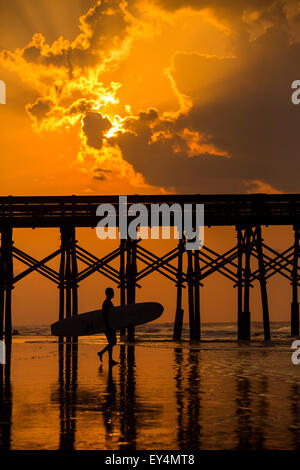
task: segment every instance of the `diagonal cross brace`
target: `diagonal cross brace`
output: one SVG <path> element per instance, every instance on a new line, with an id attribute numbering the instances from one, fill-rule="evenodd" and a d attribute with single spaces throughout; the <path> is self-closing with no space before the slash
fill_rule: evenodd
<path id="1" fill-rule="evenodd" d="M 59 276 L 58 272 L 48 266 L 44 264 L 53 259 L 61 253 L 61 249 L 57 250 L 51 254 L 39 261 L 24 252 L 16 247 L 12 247 L 13 257 L 17 259 L 24 264 L 30 267 L 13 278 L 13 284 L 14 284 L 28 275 L 33 272 L 36 271 L 53 282 L 59 285 Z"/>
<path id="2" fill-rule="evenodd" d="M 272 276 L 277 273 L 278 273 L 289 280 L 291 280 L 293 269 L 293 260 L 290 258 L 293 258 L 293 246 L 285 250 L 284 252 L 280 253 L 271 248 L 264 244 L 263 243 L 264 248 L 276 255 L 273 259 L 268 255 L 264 253 L 263 257 L 265 261 L 266 260 L 265 264 L 266 280 Z M 255 270 L 252 274 L 251 280 L 257 279 L 259 276 L 259 270 Z M 254 249 L 253 255 L 257 258 L 257 254 Z M 300 280 L 300 274 L 296 277 Z M 289 264 L 291 267 L 290 269 L 288 268 Z"/>
<path id="3" fill-rule="evenodd" d="M 120 284 L 120 272 L 113 267 L 108 264 L 115 259 L 120 256 L 120 248 L 118 248 L 109 253 L 102 258 L 101 259 L 79 246 L 76 244 L 76 253 L 77 259 L 81 261 L 87 265 L 87 267 L 81 271 L 78 275 L 77 281 L 80 282 L 85 279 L 91 275 L 95 272 L 98 272 L 102 274 L 118 285 Z M 142 287 L 137 284 L 136 283 L 137 287 Z"/>
<path id="4" fill-rule="evenodd" d="M 87 265 L 87 268 L 78 273 L 78 282 L 80 282 L 88 277 L 97 271 L 109 278 L 114 282 L 117 283 L 119 282 L 119 272 L 108 264 L 119 255 L 121 250 L 117 249 L 101 258 L 102 259 L 98 258 L 77 245 L 76 246 L 76 255 L 78 259 Z"/>
<path id="5" fill-rule="evenodd" d="M 177 275 L 177 269 L 169 262 L 178 257 L 178 248 L 175 248 L 161 257 L 159 257 L 144 248 L 137 246 L 137 258 L 141 261 L 147 265 L 147 266 L 138 273 L 136 277 L 139 280 L 149 275 L 153 272 L 156 271 L 163 275 L 172 281 L 176 284 L 177 280 L 176 273 Z M 183 274 L 184 282 L 186 281 L 186 274 Z"/>
<path id="6" fill-rule="evenodd" d="M 229 250 L 223 255 L 217 253 L 207 247 L 203 247 L 200 253 L 200 261 L 205 264 L 201 271 L 200 279 L 203 279 L 207 277 L 217 271 L 234 282 L 237 282 L 237 273 L 224 266 L 228 264 L 236 268 L 237 270 L 237 264 L 232 261 L 237 258 L 238 254 L 236 246 Z M 204 252 L 207 251 L 217 257 L 213 258 Z"/>

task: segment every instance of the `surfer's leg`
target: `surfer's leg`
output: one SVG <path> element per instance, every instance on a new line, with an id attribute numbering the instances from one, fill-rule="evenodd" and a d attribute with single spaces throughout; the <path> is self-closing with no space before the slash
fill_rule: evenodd
<path id="1" fill-rule="evenodd" d="M 116 334 L 114 330 L 108 329 L 105 333 L 108 343 L 101 351 L 97 353 L 101 362 L 102 362 L 102 357 L 104 353 L 108 351 L 109 355 L 109 360 L 111 363 L 112 359 L 112 348 L 116 343 Z"/>
<path id="2" fill-rule="evenodd" d="M 113 330 L 110 335 L 110 340 L 109 345 L 110 343 L 109 356 L 109 364 L 111 368 L 114 365 L 118 364 L 118 362 L 113 360 L 112 356 L 113 350 L 113 348 L 116 344 L 117 343 L 116 332 L 117 331 Z"/>
<path id="3" fill-rule="evenodd" d="M 102 362 L 102 358 L 103 354 L 107 351 L 109 351 L 110 347 L 110 340 L 111 340 L 109 331 L 105 332 L 105 333 L 108 343 L 101 351 L 97 353 L 101 362 Z"/>
<path id="4" fill-rule="evenodd" d="M 102 350 L 97 353 L 97 355 L 98 355 L 101 362 L 103 362 L 102 357 L 106 349 L 107 348 L 103 348 Z"/>

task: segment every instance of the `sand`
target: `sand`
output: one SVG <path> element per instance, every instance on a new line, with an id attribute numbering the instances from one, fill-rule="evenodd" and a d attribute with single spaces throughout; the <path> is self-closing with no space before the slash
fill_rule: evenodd
<path id="1" fill-rule="evenodd" d="M 288 346 L 239 346 L 235 343 L 223 345 L 222 343 L 190 347 L 188 342 L 178 344 L 171 342 L 144 342 L 135 346 L 117 345 L 113 356 L 119 363 L 110 372 L 105 357 L 103 366 L 100 370 L 96 352 L 102 347 L 103 339 L 79 341 L 78 350 L 75 345 L 66 345 L 59 351 L 59 344 L 50 337 L 14 337 L 10 364 L 2 366 L 0 393 L 0 448 L 40 450 L 38 449 L 150 449 L 297 449 L 300 444 L 300 366 L 291 364 L 291 351 Z"/>

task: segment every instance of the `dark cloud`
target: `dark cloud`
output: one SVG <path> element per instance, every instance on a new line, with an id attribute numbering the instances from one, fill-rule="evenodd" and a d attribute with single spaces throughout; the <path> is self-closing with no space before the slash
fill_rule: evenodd
<path id="1" fill-rule="evenodd" d="M 92 32 L 91 39 L 91 45 L 94 47 L 109 46 L 115 38 L 122 38 L 125 36 L 128 24 L 121 6 L 121 2 L 118 0 L 103 0 L 95 5 L 85 17 L 84 23 L 90 27 Z"/>
<path id="2" fill-rule="evenodd" d="M 94 181 L 95 180 L 102 181 L 106 181 L 108 179 L 106 175 L 101 174 L 99 175 L 93 176 Z"/>
<path id="3" fill-rule="evenodd" d="M 198 11 L 210 9 L 219 21 L 232 29 L 238 35 L 238 41 L 240 36 L 244 36 L 248 37 L 251 29 L 250 24 L 258 28 L 260 25 L 263 29 L 268 23 L 269 26 L 274 25 L 278 22 L 286 23 L 286 9 L 293 10 L 295 19 L 299 11 L 297 0 L 186 0 L 152 0 L 158 5 L 168 11 L 175 11 L 179 9 L 188 7 Z M 254 18 L 248 15 L 252 13 L 255 13 Z"/>
<path id="4" fill-rule="evenodd" d="M 196 104 L 189 114 L 181 119 L 179 126 L 189 126 L 193 129 L 201 129 L 214 136 L 214 144 L 226 148 L 228 152 L 232 156 L 231 167 L 232 174 L 239 176 L 241 180 L 252 179 L 260 179 L 281 190 L 294 192 L 299 190 L 298 176 L 300 168 L 300 163 L 296 156 L 298 152 L 299 140 L 298 136 L 300 121 L 300 109 L 291 104 L 291 83 L 299 74 L 300 44 L 290 44 L 286 33 L 280 28 L 272 28 L 263 36 L 256 41 L 249 44 L 247 48 L 243 47 L 243 54 L 241 70 L 237 72 L 221 84 L 222 94 L 218 93 L 217 98 L 204 106 Z"/>
<path id="5" fill-rule="evenodd" d="M 232 162 L 224 157 L 203 154 L 199 157 L 187 158 L 186 152 L 180 152 L 174 153 L 173 148 L 176 138 L 167 139 L 161 138 L 154 142 L 150 141 L 146 132 L 137 136 L 129 132 L 118 136 L 118 143 L 126 160 L 134 166 L 135 170 L 143 174 L 148 182 L 153 185 L 171 188 L 176 188 L 177 192 L 195 193 L 200 192 L 238 192 L 242 190 L 242 186 L 232 173 Z"/>
<path id="6" fill-rule="evenodd" d="M 79 114 L 83 114 L 91 110 L 94 104 L 93 100 L 88 100 L 84 98 L 83 98 L 76 101 L 69 106 L 65 112 L 66 114 L 70 115 Z"/>
<path id="7" fill-rule="evenodd" d="M 141 134 L 146 133 L 149 138 L 152 134 L 151 128 L 153 125 L 159 118 L 157 110 L 151 108 L 145 112 L 141 112 L 135 117 L 130 117 L 126 118 L 123 125 L 126 129 L 135 134 Z"/>
<path id="8" fill-rule="evenodd" d="M 87 138 L 87 144 L 92 147 L 99 150 L 102 146 L 103 138 L 104 133 L 108 131 L 112 126 L 108 118 L 102 116 L 101 113 L 88 112 L 83 120 L 83 125 L 82 129 Z"/>
<path id="9" fill-rule="evenodd" d="M 210 8 L 220 11 L 225 12 L 230 12 L 236 14 L 241 14 L 244 10 L 249 9 L 261 9 L 262 7 L 269 6 L 277 2 L 279 0 L 154 0 L 156 4 L 168 10 L 177 10 L 177 9 L 190 7 L 196 10 L 200 10 Z"/>
<path id="10" fill-rule="evenodd" d="M 28 113 L 31 117 L 40 121 L 45 118 L 50 111 L 51 111 L 53 104 L 51 100 L 43 98 L 38 98 L 36 102 L 32 105 L 28 105 L 26 109 Z"/>
<path id="11" fill-rule="evenodd" d="M 104 181 L 108 180 L 111 174 L 112 174 L 112 170 L 101 168 L 97 168 L 93 171 L 95 171 L 96 175 L 93 176 L 94 181 L 95 180 Z"/>
<path id="12" fill-rule="evenodd" d="M 139 113 L 139 117 L 140 121 L 149 122 L 155 122 L 158 118 L 158 114 L 157 110 L 151 108 L 146 112 L 141 112 Z"/>
<path id="13" fill-rule="evenodd" d="M 38 33 L 34 35 L 31 41 L 22 51 L 22 57 L 29 63 L 33 63 L 45 66 L 66 67 L 72 75 L 74 66 L 83 67 L 90 67 L 99 64 L 99 60 L 104 60 L 105 54 L 110 50 L 118 49 L 128 33 L 131 25 L 130 20 L 126 15 L 123 8 L 123 2 L 120 0 L 98 0 L 90 10 L 84 15 L 80 19 L 78 34 L 73 42 L 59 38 L 51 44 L 47 44 L 45 38 L 42 34 Z"/>
<path id="14" fill-rule="evenodd" d="M 299 77 L 300 43 L 290 43 L 288 32 L 279 25 L 271 28 L 255 41 L 241 43 L 236 67 L 230 67 L 230 73 L 206 88 L 210 98 L 203 103 L 201 99 L 201 88 L 194 90 L 193 107 L 187 114 L 182 114 L 172 123 L 161 120 L 155 127 L 140 119 L 134 129 L 118 137 L 118 142 L 126 159 L 154 185 L 165 185 L 184 192 L 237 192 L 244 191 L 248 181 L 262 181 L 270 186 L 285 192 L 297 192 L 299 188 L 300 161 L 297 157 L 299 144 L 300 108 L 291 103 L 291 82 Z M 217 148 L 224 149 L 232 158 L 227 158 L 213 153 L 208 154 L 203 151 L 191 158 L 187 158 L 187 153 L 183 146 L 179 146 L 180 151 L 174 152 L 174 145 L 184 129 L 210 136 L 210 141 Z M 195 66 L 191 70 L 197 75 L 203 72 L 198 66 L 199 56 L 194 56 Z M 154 134 L 160 129 L 164 131 L 160 138 L 153 139 Z M 180 70 L 175 70 L 175 76 L 179 77 Z M 163 133 L 169 128 L 171 136 Z"/>
<path id="15" fill-rule="evenodd" d="M 94 171 L 98 173 L 112 173 L 112 170 L 104 168 L 96 168 Z"/>
<path id="16" fill-rule="evenodd" d="M 165 187 L 175 187 L 177 191 L 190 192 L 197 192 L 201 187 L 204 182 L 203 191 L 210 192 L 216 190 L 211 187 L 217 177 L 222 178 L 227 169 L 230 173 L 231 161 L 225 157 L 217 154 L 203 152 L 200 158 L 187 158 L 187 144 L 182 134 L 185 124 L 179 120 L 160 119 L 156 110 L 151 109 L 144 113 L 140 113 L 137 119 L 128 119 L 124 124 L 128 132 L 121 133 L 114 139 L 110 139 L 110 143 L 117 143 L 121 149 L 124 158 L 133 165 L 136 171 L 142 173 L 150 184 Z M 230 189 L 227 182 L 227 191 Z M 150 115 L 155 119 L 149 119 Z M 208 138 L 207 143 L 211 143 Z"/>

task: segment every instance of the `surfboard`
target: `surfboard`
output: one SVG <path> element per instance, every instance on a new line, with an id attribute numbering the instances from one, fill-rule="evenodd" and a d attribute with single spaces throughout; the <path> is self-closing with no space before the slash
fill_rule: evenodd
<path id="1" fill-rule="evenodd" d="M 152 321 L 160 317 L 163 311 L 163 307 L 161 304 L 154 302 L 144 302 L 114 307 L 110 310 L 108 315 L 110 328 L 117 329 L 125 328 L 142 324 Z M 102 333 L 106 330 L 103 315 L 101 310 L 94 310 L 74 317 L 70 317 L 60 321 L 51 324 L 51 334 L 57 336 L 81 336 Z"/>

